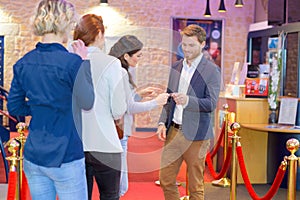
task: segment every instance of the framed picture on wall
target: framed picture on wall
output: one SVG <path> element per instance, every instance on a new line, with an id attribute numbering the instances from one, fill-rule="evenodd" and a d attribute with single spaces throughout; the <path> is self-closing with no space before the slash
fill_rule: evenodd
<path id="1" fill-rule="evenodd" d="M 191 24 L 196 24 L 200 26 L 205 29 L 206 33 L 206 44 L 203 50 L 204 55 L 210 60 L 220 67 L 222 70 L 223 62 L 223 58 L 222 60 L 223 52 L 224 23 L 224 19 L 203 19 L 191 18 L 175 17 L 171 17 L 172 31 L 172 38 L 171 45 L 172 55 L 171 59 L 173 64 L 177 60 L 183 58 L 183 54 L 181 46 L 181 40 L 180 31 L 184 29 L 187 26 Z"/>

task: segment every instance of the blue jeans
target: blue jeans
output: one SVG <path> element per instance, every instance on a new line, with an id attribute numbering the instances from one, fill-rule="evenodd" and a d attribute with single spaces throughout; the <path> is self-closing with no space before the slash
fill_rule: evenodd
<path id="1" fill-rule="evenodd" d="M 64 163 L 59 167 L 45 167 L 34 164 L 25 159 L 24 160 L 24 169 L 30 190 L 32 200 L 55 200 L 57 195 L 60 200 L 87 200 L 87 186 L 85 172 L 85 167 L 84 158 L 82 159 L 73 161 L 68 163 Z"/>
<path id="2" fill-rule="evenodd" d="M 128 175 L 127 158 L 128 140 L 128 136 L 124 135 L 124 136 L 121 140 L 120 139 L 123 150 L 123 152 L 121 154 L 122 165 L 121 172 L 120 191 L 120 196 L 122 196 L 127 192 L 128 188 Z"/>

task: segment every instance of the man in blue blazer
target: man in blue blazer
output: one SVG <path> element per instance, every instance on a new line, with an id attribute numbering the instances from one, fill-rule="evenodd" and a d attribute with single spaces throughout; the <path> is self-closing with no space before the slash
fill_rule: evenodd
<path id="1" fill-rule="evenodd" d="M 160 121 L 157 132 L 159 139 L 165 142 L 161 159 L 160 182 L 166 200 L 174 200 L 180 198 L 176 183 L 176 178 L 183 161 L 185 161 L 187 166 L 189 185 L 189 200 L 204 200 L 204 181 L 205 157 L 210 144 L 210 141 L 213 137 L 213 125 L 212 113 L 216 107 L 219 95 L 221 78 L 220 68 L 213 63 L 207 60 L 203 55 L 202 50 L 205 46 L 206 34 L 205 30 L 197 25 L 193 24 L 188 26 L 181 32 L 182 40 L 182 47 L 184 55 L 184 59 L 180 60 L 173 65 L 170 71 L 168 87 L 167 91 L 171 96 L 168 102 L 163 109 L 160 117 Z"/>

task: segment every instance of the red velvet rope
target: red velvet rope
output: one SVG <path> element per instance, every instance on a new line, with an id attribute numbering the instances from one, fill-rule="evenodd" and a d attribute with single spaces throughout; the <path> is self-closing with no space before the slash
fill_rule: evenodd
<path id="1" fill-rule="evenodd" d="M 0 95 L 0 99 L 5 100 L 7 99 L 2 95 Z"/>
<path id="2" fill-rule="evenodd" d="M 224 138 L 225 130 L 225 124 L 227 123 L 223 122 L 221 132 L 218 139 L 217 143 L 213 151 L 212 152 L 210 157 L 213 158 L 216 154 L 221 145 L 222 142 Z"/>
<path id="3" fill-rule="evenodd" d="M 257 200 L 270 200 L 275 194 L 279 188 L 280 185 L 284 177 L 284 176 L 286 169 L 286 168 L 281 165 L 280 166 L 278 170 L 274 181 L 271 187 L 265 196 L 261 197 L 261 198 L 257 195 L 250 182 L 246 169 L 243 155 L 241 146 L 237 146 L 236 150 L 240 168 L 241 173 L 246 187 L 248 192 L 252 198 L 252 199 Z"/>
<path id="4" fill-rule="evenodd" d="M 232 149 L 231 145 L 229 148 L 228 146 L 228 149 L 225 161 L 222 170 L 221 168 L 221 172 L 219 174 L 215 172 L 211 158 L 210 153 L 207 154 L 206 158 L 206 162 L 208 166 L 210 172 L 214 179 L 217 180 L 223 177 L 224 177 L 224 176 L 228 169 L 230 164 Z"/>
<path id="5" fill-rule="evenodd" d="M 25 174 L 23 170 L 22 175 L 22 183 L 21 196 L 21 200 L 26 200 L 28 195 L 28 191 L 29 191 L 27 179 Z"/>
<path id="6" fill-rule="evenodd" d="M 14 122 L 18 123 L 16 122 L 18 122 L 16 119 L 5 112 L 1 110 L 0 109 L 0 113 L 6 116 Z"/>
<path id="7" fill-rule="evenodd" d="M 15 200 L 16 196 L 17 182 L 17 172 L 13 171 L 10 171 L 9 174 L 8 190 L 7 196 L 7 200 Z"/>

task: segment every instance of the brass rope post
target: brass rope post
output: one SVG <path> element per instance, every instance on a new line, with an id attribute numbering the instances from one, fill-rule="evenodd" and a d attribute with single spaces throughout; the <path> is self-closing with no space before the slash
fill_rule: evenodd
<path id="1" fill-rule="evenodd" d="M 296 200 L 296 186 L 297 168 L 297 163 L 299 159 L 294 153 L 297 152 L 297 151 L 299 147 L 299 142 L 297 139 L 293 138 L 291 139 L 289 139 L 286 143 L 286 147 L 289 152 L 290 150 L 291 155 L 287 157 L 286 155 L 285 159 L 289 161 L 288 162 L 289 169 L 288 170 L 288 187 L 287 196 L 287 200 Z"/>
<path id="2" fill-rule="evenodd" d="M 237 192 L 236 190 L 237 184 L 237 161 L 236 152 L 237 142 L 238 142 L 240 137 L 236 134 L 239 132 L 240 128 L 240 124 L 236 122 L 230 125 L 232 126 L 230 127 L 233 132 L 233 134 L 234 135 L 230 136 L 231 140 L 232 150 L 231 170 L 231 177 L 230 194 L 230 200 L 236 200 L 236 196 Z"/>
<path id="3" fill-rule="evenodd" d="M 20 122 L 16 125 L 17 131 L 19 134 L 19 136 L 15 138 L 20 142 L 19 159 L 19 167 L 18 172 L 19 177 L 18 178 L 20 185 L 20 191 L 22 191 L 23 167 L 23 155 L 24 145 L 26 141 L 25 131 L 26 131 L 28 127 L 25 122 Z"/>
<path id="4" fill-rule="evenodd" d="M 14 172 L 18 173 L 18 163 L 16 162 L 20 161 L 20 159 L 17 155 L 20 147 L 20 143 L 14 139 L 10 139 L 6 144 L 5 147 L 9 146 L 8 147 L 8 150 L 12 155 L 8 157 L 6 157 L 6 160 L 10 161 L 10 172 Z M 16 185 L 17 187 L 15 193 L 16 191 L 16 200 L 20 200 L 20 184 L 18 180 Z"/>
<path id="5" fill-rule="evenodd" d="M 223 107 L 225 111 L 224 119 L 225 127 L 223 143 L 223 162 L 224 164 L 226 159 L 228 147 L 228 132 L 229 114 L 230 114 L 228 110 L 229 108 L 228 104 L 224 104 Z M 226 172 L 223 177 L 223 178 L 220 179 L 215 181 L 212 181 L 212 185 L 222 187 L 229 187 L 230 185 L 230 179 L 226 177 Z"/>

